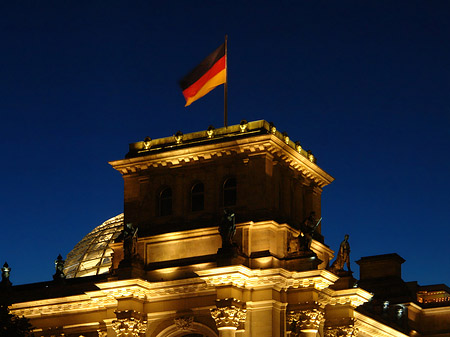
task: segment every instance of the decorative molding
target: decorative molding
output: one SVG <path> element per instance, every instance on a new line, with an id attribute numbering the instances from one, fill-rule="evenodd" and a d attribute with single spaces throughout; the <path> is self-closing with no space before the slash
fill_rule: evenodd
<path id="1" fill-rule="evenodd" d="M 194 317 L 192 316 L 189 316 L 185 317 L 178 317 L 174 319 L 174 323 L 176 327 L 180 330 L 186 331 L 188 330 L 192 330 L 193 328 Z"/>
<path id="2" fill-rule="evenodd" d="M 316 183 L 322 188 L 332 182 L 333 178 L 315 164 L 311 159 L 306 157 L 302 150 L 298 151 L 295 147 L 295 143 L 288 141 L 294 145 L 286 145 L 286 139 L 282 139 L 272 134 L 256 135 L 249 142 L 248 138 L 244 139 L 236 138 L 232 143 L 228 142 L 212 144 L 192 144 L 192 150 L 188 152 L 180 150 L 175 147 L 167 147 L 167 151 L 154 155 L 148 151 L 148 155 L 109 162 L 113 167 L 124 175 L 133 174 L 150 168 L 175 166 L 181 163 L 196 162 L 200 162 L 220 157 L 234 155 L 242 153 L 247 153 L 266 152 L 278 157 L 288 165 Z"/>
<path id="3" fill-rule="evenodd" d="M 324 318 L 324 313 L 322 309 L 317 307 L 313 308 L 291 311 L 287 315 L 286 320 L 292 335 L 297 336 L 301 331 L 306 330 L 313 330 L 318 331 L 319 328 Z"/>
<path id="4" fill-rule="evenodd" d="M 373 337 L 409 337 L 405 334 L 384 324 L 369 317 L 360 313 L 355 311 L 354 314 L 356 319 L 355 323 L 355 327 L 358 329 L 361 334 L 366 335 Z"/>
<path id="5" fill-rule="evenodd" d="M 327 288 L 335 282 L 339 278 L 326 270 L 315 270 L 304 272 L 290 272 L 284 269 L 278 268 L 260 270 L 252 269 L 242 266 L 233 266 L 197 271 L 197 273 L 210 287 L 214 287 L 224 285 L 230 285 L 248 289 L 271 287 L 277 290 L 286 290 L 289 288 L 313 288 L 319 290 Z"/>
<path id="6" fill-rule="evenodd" d="M 157 289 L 153 289 L 148 292 L 148 298 L 151 298 L 167 296 L 178 296 L 184 294 L 189 294 L 196 293 L 200 291 L 208 290 L 208 285 L 204 283 L 200 284 L 195 284 L 179 286 L 161 288 Z"/>
<path id="7" fill-rule="evenodd" d="M 97 330 L 98 334 L 98 337 L 107 337 L 107 331 Z"/>
<path id="8" fill-rule="evenodd" d="M 247 314 L 245 309 L 238 308 L 234 306 L 229 307 L 225 307 L 217 308 L 210 309 L 212 318 L 215 320 L 216 325 L 218 329 L 226 327 L 238 328 L 239 324 L 242 319 Z"/>
<path id="9" fill-rule="evenodd" d="M 356 337 L 359 331 L 359 329 L 354 327 L 350 327 L 342 326 L 340 327 L 327 327 L 325 331 L 325 337 Z"/>
<path id="10" fill-rule="evenodd" d="M 143 280 L 130 280 L 131 285 L 120 281 L 113 285 L 107 284 L 96 284 L 102 289 L 101 293 L 115 299 L 131 297 L 132 298 L 136 298 L 144 301 L 157 298 L 174 296 L 187 295 L 207 290 L 210 290 L 207 284 L 198 280 L 186 281 L 187 280 L 177 281 L 170 281 L 150 283 Z"/>
<path id="11" fill-rule="evenodd" d="M 216 300 L 216 304 L 217 308 L 210 309 L 211 315 L 215 322 L 218 329 L 225 328 L 238 328 L 238 326 L 241 330 L 245 323 L 247 310 L 245 308 L 245 304 L 233 298 L 227 299 Z"/>
<path id="12" fill-rule="evenodd" d="M 149 291 L 138 286 L 134 286 L 130 287 L 127 287 L 115 288 L 102 291 L 108 296 L 112 297 L 116 299 L 123 298 L 134 298 L 138 299 L 143 300 L 147 299 Z"/>
<path id="13" fill-rule="evenodd" d="M 330 295 L 329 302 L 326 304 L 335 305 L 349 305 L 355 308 L 367 302 L 372 298 L 372 294 L 360 288 L 352 288 L 348 289 L 333 291 Z"/>
<path id="14" fill-rule="evenodd" d="M 116 333 L 117 337 L 137 337 L 145 333 L 147 328 L 147 322 L 142 314 L 133 310 L 126 310 L 124 311 L 115 311 L 117 319 L 112 322 L 112 327 Z"/>
<path id="15" fill-rule="evenodd" d="M 245 323 L 247 315 L 247 310 L 245 309 L 240 309 L 237 314 L 238 324 L 237 331 L 244 331 L 245 329 Z"/>
<path id="16" fill-rule="evenodd" d="M 359 331 L 359 329 L 355 327 L 355 323 L 356 319 L 349 317 L 346 318 L 326 320 L 326 325 L 324 331 L 326 337 L 356 337 Z"/>
<path id="17" fill-rule="evenodd" d="M 29 307 L 22 309 L 12 309 L 11 312 L 16 315 L 20 316 L 24 316 L 29 318 L 37 316 L 45 316 L 63 313 L 75 312 L 79 311 L 86 312 L 90 311 L 101 310 L 107 307 L 115 306 L 117 302 L 114 298 L 108 297 L 96 298 L 85 300 L 86 299 L 80 300 L 78 296 L 74 296 L 73 298 L 68 298 L 66 303 L 61 303 L 45 305 L 37 305 L 33 307 Z"/>

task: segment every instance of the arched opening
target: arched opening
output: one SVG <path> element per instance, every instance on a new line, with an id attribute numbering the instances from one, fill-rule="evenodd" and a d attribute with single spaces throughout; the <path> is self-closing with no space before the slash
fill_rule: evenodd
<path id="1" fill-rule="evenodd" d="M 200 211 L 204 210 L 204 187 L 203 183 L 197 183 L 192 186 L 191 191 L 191 211 L 195 212 L 196 211 Z"/>
<path id="2" fill-rule="evenodd" d="M 236 205 L 237 199 L 237 183 L 235 178 L 230 178 L 226 179 L 223 185 L 223 206 L 226 207 L 232 206 Z"/>
<path id="3" fill-rule="evenodd" d="M 210 327 L 202 323 L 199 323 L 194 321 L 191 326 L 187 327 L 184 331 L 178 326 L 174 324 L 172 324 L 161 329 L 157 329 L 155 336 L 158 337 L 218 337 L 217 333 Z M 164 325 L 163 323 L 161 327 Z"/>
<path id="4" fill-rule="evenodd" d="M 160 216 L 164 216 L 171 215 L 172 213 L 172 191 L 170 187 L 166 187 L 160 192 L 158 200 L 158 213 Z"/>

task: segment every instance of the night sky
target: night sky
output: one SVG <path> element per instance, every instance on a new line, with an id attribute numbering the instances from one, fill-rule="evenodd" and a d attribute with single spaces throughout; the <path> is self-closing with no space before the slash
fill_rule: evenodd
<path id="1" fill-rule="evenodd" d="M 187 133 L 223 126 L 223 88 L 218 88 L 186 109 L 177 81 L 222 43 L 228 33 L 229 125 L 237 124 L 243 119 L 273 121 L 278 130 L 287 132 L 293 141 L 298 140 L 317 157 L 317 164 L 337 180 L 324 189 L 322 197 L 322 231 L 326 243 L 335 251 L 346 233 L 350 234 L 352 267 L 358 276 L 358 266 L 353 262 L 365 256 L 395 252 L 407 260 L 403 265 L 403 279 L 423 284 L 450 283 L 450 181 L 450 1 L 216 1 L 206 7 L 203 1 L 42 1 L 1 1 L 0 6 L 0 150 L 2 154 L 0 208 L 2 216 L 0 251 L 0 263 L 7 261 L 12 268 L 11 282 L 18 284 L 51 280 L 57 255 L 65 255 L 93 228 L 123 211 L 123 179 L 107 162 L 124 158 L 130 144 L 148 136 L 154 139 L 173 135 L 178 130 Z"/>

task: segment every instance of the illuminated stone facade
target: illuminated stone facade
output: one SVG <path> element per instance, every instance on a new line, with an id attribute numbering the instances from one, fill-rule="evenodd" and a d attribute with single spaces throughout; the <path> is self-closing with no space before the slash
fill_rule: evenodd
<path id="1" fill-rule="evenodd" d="M 12 312 L 29 318 L 37 336 L 100 337 L 130 336 L 169 337 L 187 336 L 196 337 L 266 337 L 299 336 L 354 337 L 449 336 L 450 330 L 447 288 L 412 287 L 402 281 L 399 272 L 402 258 L 392 255 L 359 260 L 363 276 L 358 287 L 349 273 L 337 275 L 327 269 L 334 255 L 321 234 L 320 221 L 311 237 L 310 250 L 297 238 L 305 235 L 304 221 L 314 213 L 320 219 L 322 189 L 334 179 L 319 167 L 313 154 L 265 121 L 243 122 L 239 125 L 182 135 L 155 140 L 148 139 L 131 145 L 127 158 L 110 163 L 124 178 L 124 224 L 128 224 L 131 235 L 109 231 L 116 240 L 107 246 L 114 251 L 110 272 L 101 274 L 101 263 L 84 276 L 21 286 L 3 286 L 13 297 Z M 83 256 L 75 248 L 69 270 L 83 271 L 89 256 L 106 254 L 99 248 L 86 251 Z M 373 290 L 379 278 L 399 287 L 399 297 L 389 299 Z M 229 214 L 234 214 L 231 235 L 219 230 Z M 408 288 L 415 299 L 403 295 Z M 121 215 L 113 221 L 123 221 Z"/>

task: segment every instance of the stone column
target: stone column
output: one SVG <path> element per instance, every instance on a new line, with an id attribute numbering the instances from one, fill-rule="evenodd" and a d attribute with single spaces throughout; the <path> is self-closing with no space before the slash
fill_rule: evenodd
<path id="1" fill-rule="evenodd" d="M 216 303 L 217 308 L 211 309 L 211 316 L 215 321 L 217 328 L 219 332 L 219 337 L 236 337 L 236 332 L 239 326 L 245 324 L 246 312 L 245 305 L 239 301 L 235 299 L 224 299 L 222 300 L 217 300 Z"/>
<path id="2" fill-rule="evenodd" d="M 146 331 L 147 326 L 147 322 L 142 314 L 133 310 L 127 310 L 123 311 L 115 311 L 117 319 L 112 322 L 112 326 L 115 332 L 117 337 L 138 337 L 143 335 Z"/>
<path id="3" fill-rule="evenodd" d="M 359 331 L 355 326 L 355 318 L 344 318 L 339 320 L 327 320 L 327 324 L 326 324 L 324 332 L 325 332 L 325 337 L 356 337 Z"/>
<path id="4" fill-rule="evenodd" d="M 287 316 L 287 329 L 290 337 L 316 337 L 319 328 L 324 316 L 323 310 L 319 308 L 312 308 L 308 309 L 301 309 L 303 310 L 290 311 Z"/>

